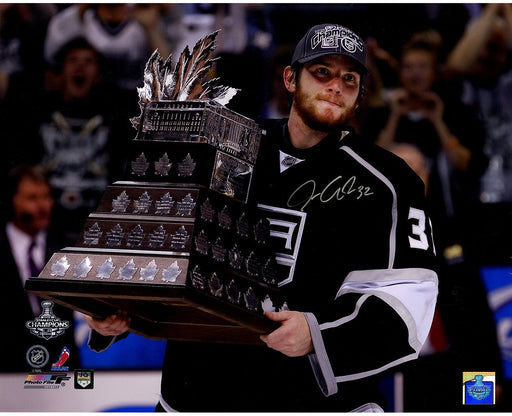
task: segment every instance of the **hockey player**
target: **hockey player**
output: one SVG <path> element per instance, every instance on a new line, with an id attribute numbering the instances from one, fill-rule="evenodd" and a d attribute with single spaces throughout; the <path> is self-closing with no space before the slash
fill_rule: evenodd
<path id="1" fill-rule="evenodd" d="M 386 406 L 377 385 L 383 372 L 402 363 L 416 358 L 429 332 L 437 295 L 437 275 L 433 269 L 434 251 L 429 217 L 425 209 L 423 183 L 401 159 L 357 136 L 348 125 L 361 100 L 363 80 L 367 73 L 364 42 L 350 29 L 334 24 L 323 24 L 311 28 L 297 46 L 290 66 L 284 70 L 284 85 L 292 97 L 289 119 L 267 121 L 254 178 L 254 202 L 267 212 L 271 227 L 279 226 L 277 255 L 288 266 L 280 284 L 291 310 L 266 313 L 268 318 L 281 324 L 279 328 L 261 337 L 262 346 L 168 342 L 162 378 L 160 409 L 184 411 L 380 411 Z M 128 329 L 129 317 L 102 321 L 89 320 L 90 327 L 101 333 L 115 335 Z"/>

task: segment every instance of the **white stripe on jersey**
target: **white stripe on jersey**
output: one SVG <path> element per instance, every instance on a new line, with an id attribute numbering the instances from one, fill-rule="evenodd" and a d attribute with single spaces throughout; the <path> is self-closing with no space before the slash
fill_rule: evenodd
<path id="1" fill-rule="evenodd" d="M 438 283 L 437 275 L 433 270 L 419 268 L 355 271 L 348 274 L 338 293 L 336 298 L 346 293 L 357 293 L 372 294 L 380 298 L 394 309 L 407 325 L 409 332 L 409 342 L 412 348 L 419 352 L 428 335 L 432 320 L 438 291 L 437 287 Z M 423 302 L 418 302 L 418 299 L 423 299 Z"/>
<path id="2" fill-rule="evenodd" d="M 372 165 L 357 154 L 348 146 L 343 146 L 339 149 L 344 151 L 355 159 L 359 163 L 385 184 L 391 191 L 393 199 L 392 212 L 392 223 L 390 231 L 389 242 L 390 246 L 389 251 L 388 268 L 392 268 L 394 264 L 396 249 L 396 231 L 398 218 L 397 209 L 397 195 L 394 187 L 387 177 L 379 171 Z"/>
<path id="3" fill-rule="evenodd" d="M 352 313 L 333 322 L 326 322 L 319 324 L 313 314 L 305 314 L 309 324 L 314 345 L 314 353 L 309 354 L 310 362 L 319 385 L 326 396 L 337 393 L 337 383 L 355 380 L 373 375 L 404 362 L 417 358 L 420 350 L 428 335 L 434 312 L 438 291 L 438 281 L 437 274 L 432 270 L 420 268 L 392 269 L 354 271 L 349 273 L 337 294 L 336 298 L 348 293 L 357 293 L 362 295 L 358 300 Z M 359 373 L 335 376 L 322 339 L 321 331 L 338 327 L 357 318 L 358 314 L 364 303 L 371 296 L 377 297 L 396 311 L 408 328 L 409 345 L 413 348 L 415 352 L 385 364 L 384 366 Z M 423 302 L 417 301 L 423 298 Z"/>
<path id="4" fill-rule="evenodd" d="M 355 310 L 349 315 L 332 322 L 322 323 L 324 324 L 319 325 L 320 330 L 322 330 L 332 328 L 346 323 L 354 319 L 358 314 L 361 306 L 364 302 L 370 295 L 368 294 L 360 297 L 356 303 L 355 308 Z"/>

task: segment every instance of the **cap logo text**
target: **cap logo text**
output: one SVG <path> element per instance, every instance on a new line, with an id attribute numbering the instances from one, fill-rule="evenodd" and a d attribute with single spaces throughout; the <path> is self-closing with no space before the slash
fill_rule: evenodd
<path id="1" fill-rule="evenodd" d="M 319 44 L 321 48 L 338 48 L 340 44 L 348 53 L 354 53 L 358 48 L 360 52 L 364 50 L 362 41 L 355 33 L 348 29 L 341 26 L 326 26 L 324 29 L 317 30 L 311 40 L 311 48 L 315 49 Z"/>

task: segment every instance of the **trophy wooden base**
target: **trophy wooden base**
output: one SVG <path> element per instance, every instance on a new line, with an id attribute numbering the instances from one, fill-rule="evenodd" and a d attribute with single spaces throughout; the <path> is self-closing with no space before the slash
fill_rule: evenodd
<path id="1" fill-rule="evenodd" d="M 258 344 L 262 342 L 259 338 L 260 334 L 269 333 L 277 327 L 277 323 L 233 305 L 223 304 L 212 298 L 184 286 L 152 285 L 145 285 L 125 283 L 118 285 L 112 283 L 78 282 L 48 279 L 37 277 L 28 279 L 25 286 L 26 290 L 41 297 L 96 318 L 104 318 L 120 310 L 126 310 L 131 319 L 130 332 L 152 339 L 167 339 L 200 342 L 210 342 L 244 344 Z"/>

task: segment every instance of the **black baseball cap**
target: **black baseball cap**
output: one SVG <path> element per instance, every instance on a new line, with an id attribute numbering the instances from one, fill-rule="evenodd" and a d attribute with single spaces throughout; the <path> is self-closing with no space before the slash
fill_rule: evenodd
<path id="1" fill-rule="evenodd" d="M 326 24 L 328 23 L 314 26 L 310 28 L 304 37 L 300 40 L 295 49 L 292 59 L 292 65 L 298 63 L 303 64 L 319 57 L 332 54 L 348 56 L 357 62 L 362 68 L 363 73 L 367 73 L 366 60 L 366 49 L 363 40 L 352 30 L 337 24 Z"/>

